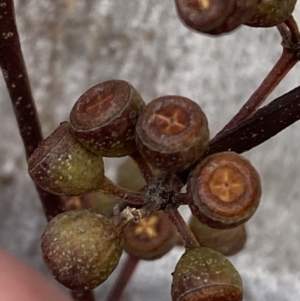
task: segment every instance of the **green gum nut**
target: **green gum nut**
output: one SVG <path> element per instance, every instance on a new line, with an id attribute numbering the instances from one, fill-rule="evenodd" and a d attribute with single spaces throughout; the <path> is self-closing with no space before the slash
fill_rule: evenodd
<path id="1" fill-rule="evenodd" d="M 195 237 L 201 246 L 211 248 L 227 256 L 235 254 L 242 250 L 247 240 L 247 233 L 246 229 L 245 224 L 243 224 L 234 228 L 226 229 L 215 229 L 203 224 L 195 217 L 192 215 L 189 221 L 189 226 Z"/>
<path id="2" fill-rule="evenodd" d="M 261 0 L 260 4 L 257 5 L 256 11 L 253 17 L 249 21 L 243 24 L 253 27 L 269 27 L 278 25 L 283 22 L 287 20 L 291 15 L 294 10 L 297 0 Z"/>
<path id="3" fill-rule="evenodd" d="M 88 150 L 80 143 L 76 140 L 71 130 L 68 122 L 63 122 L 58 127 L 50 136 L 40 143 L 38 147 L 28 160 L 28 167 L 29 173 L 36 185 L 44 190 L 54 194 L 63 195 L 79 195 L 96 190 L 100 185 L 104 179 L 104 165 L 102 157 L 95 154 Z"/>
<path id="4" fill-rule="evenodd" d="M 241 301 L 243 298 L 243 289 L 241 277 L 229 260 L 220 253 L 211 249 L 202 247 L 194 247 L 196 248 L 187 249 L 178 262 L 173 273 L 173 279 L 171 291 L 172 299 L 174 301 Z"/>
<path id="5" fill-rule="evenodd" d="M 58 215 L 51 220 L 45 229 L 41 241 L 41 245 L 44 262 L 56 280 L 65 286 L 73 290 L 82 291 L 93 289 L 103 283 L 109 276 L 117 266 L 123 251 L 123 239 L 122 230 L 118 227 L 113 219 L 109 219 L 100 214 L 94 212 L 90 210 L 72 210 Z"/>

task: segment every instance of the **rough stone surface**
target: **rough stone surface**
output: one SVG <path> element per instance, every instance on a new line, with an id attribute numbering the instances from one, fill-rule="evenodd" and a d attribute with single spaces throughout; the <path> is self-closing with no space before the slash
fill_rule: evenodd
<path id="1" fill-rule="evenodd" d="M 87 89 L 98 82 L 114 78 L 128 80 L 147 101 L 166 94 L 179 94 L 195 100 L 201 105 L 208 118 L 212 136 L 216 133 L 250 95 L 268 72 L 281 53 L 280 38 L 275 28 L 261 30 L 244 27 L 227 36 L 212 38 L 188 31 L 177 18 L 173 1 L 103 0 L 80 1 L 76 0 L 50 1 L 20 0 L 16 2 L 16 13 L 22 44 L 34 95 L 45 135 L 49 135 L 61 121 L 66 120 L 75 100 Z M 300 204 L 299 139 L 300 123 L 296 123 L 273 139 L 246 154 L 261 175 L 263 190 L 262 200 L 257 212 L 248 224 L 249 238 L 244 251 L 230 258 L 242 275 L 245 289 L 244 301 L 281 301 L 298 300 L 300 293 L 299 226 Z M 13 252 L 24 259 L 31 265 L 46 272 L 40 252 L 40 236 L 46 223 L 33 185 L 28 175 L 23 149 L 4 81 L 1 76 L 0 83 L 0 229 L 0 246 Z M 177 247 L 161 259 L 154 262 L 144 262 L 139 265 L 124 295 L 123 300 L 170 301 L 171 273 L 183 250 Z M 269 100 L 299 85 L 299 66 L 292 70 L 271 96 Z M 103 300 L 120 270 L 121 264 L 106 283 L 97 290 L 99 300 Z M 122 162 L 117 160 L 107 160 L 107 176 L 114 178 L 116 169 L 111 162 Z M 300 22 L 300 9 L 297 5 L 295 16 Z"/>

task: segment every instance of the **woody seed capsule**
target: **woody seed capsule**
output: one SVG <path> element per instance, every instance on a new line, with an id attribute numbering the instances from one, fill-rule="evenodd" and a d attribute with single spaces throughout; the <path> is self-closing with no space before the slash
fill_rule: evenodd
<path id="1" fill-rule="evenodd" d="M 123 242 L 122 229 L 119 229 L 113 220 L 107 218 L 100 214 L 87 210 L 73 210 L 58 215 L 51 220 L 45 229 L 42 237 L 41 244 L 44 262 L 56 279 L 62 284 L 71 289 L 81 291 L 93 289 L 103 283 L 116 267 L 123 251 Z"/>
<path id="2" fill-rule="evenodd" d="M 174 301 L 241 301 L 243 298 L 243 290 L 241 277 L 229 260 L 220 253 L 211 249 L 202 247 L 197 247 L 195 248 L 187 249 L 178 262 L 173 273 L 173 279 L 171 291 L 172 299 Z"/>
<path id="3" fill-rule="evenodd" d="M 95 154 L 88 150 L 81 144 L 75 138 L 68 122 L 62 122 L 59 126 L 50 136 L 40 143 L 38 147 L 28 160 L 28 166 L 29 174 L 37 185 L 50 193 L 62 195 L 79 195 L 96 190 L 100 185 L 104 178 L 104 165 L 102 157 Z"/>

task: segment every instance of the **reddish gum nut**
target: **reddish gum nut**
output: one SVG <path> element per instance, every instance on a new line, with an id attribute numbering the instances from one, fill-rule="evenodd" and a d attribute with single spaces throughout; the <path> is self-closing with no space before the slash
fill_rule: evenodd
<path id="1" fill-rule="evenodd" d="M 38 147 L 28 160 L 28 167 L 29 173 L 36 185 L 45 190 L 51 193 L 61 195 L 79 195 L 96 190 L 100 185 L 104 178 L 104 166 L 102 157 L 95 154 L 85 148 L 82 144 L 77 141 L 73 135 L 68 122 L 62 122 L 59 126 L 50 136 L 40 143 Z"/>
<path id="2" fill-rule="evenodd" d="M 229 14 L 233 11 L 234 7 L 235 0 L 230 0 L 226 1 L 222 0 L 175 0 L 177 11 L 180 18 L 182 22 L 190 28 L 200 32 L 208 31 L 212 29 L 221 25 L 225 21 Z"/>
<path id="3" fill-rule="evenodd" d="M 243 287 L 241 277 L 229 260 L 220 253 L 211 249 L 202 247 L 187 249 L 178 262 L 175 268 L 171 290 L 172 300 L 177 301 L 241 301 L 243 298 Z"/>
<path id="4" fill-rule="evenodd" d="M 174 96 L 170 95 L 161 97 L 154 100 L 148 104 L 142 113 L 138 121 L 136 129 L 136 139 L 138 148 L 144 158 L 151 164 L 159 169 L 171 172 L 183 171 L 197 161 L 204 152 L 207 146 L 209 138 L 208 124 L 206 116 L 198 105 L 190 99 L 180 96 Z"/>
<path id="5" fill-rule="evenodd" d="M 179 16 L 185 25 L 199 32 L 214 35 L 218 35 L 230 32 L 249 20 L 254 14 L 257 6 L 260 0 L 230 0 L 226 1 L 220 0 L 176 0 L 176 5 Z"/>
<path id="6" fill-rule="evenodd" d="M 233 228 L 244 223 L 253 215 L 257 208 L 260 200 L 261 192 L 261 187 L 260 178 L 257 172 L 250 162 L 237 153 L 231 152 L 223 152 L 214 154 L 204 159 L 195 169 L 188 181 L 187 189 L 190 196 L 190 207 L 193 214 L 203 223 L 210 227 L 220 229 Z"/>
<path id="7" fill-rule="evenodd" d="M 212 35 L 218 35 L 231 32 L 240 26 L 245 22 L 249 20 L 254 14 L 257 6 L 260 0 L 237 0 L 239 1 L 235 1 L 234 10 L 230 13 L 226 19 L 221 25 L 214 28 L 209 31 L 204 32 Z"/>
<path id="8" fill-rule="evenodd" d="M 73 107 L 70 114 L 70 121 L 75 134 L 78 140 L 89 149 L 94 152 L 103 156 L 110 157 L 120 157 L 128 155 L 132 153 L 136 150 L 135 137 L 135 126 L 139 115 L 145 105 L 141 97 L 131 84 L 125 81 L 119 80 L 111 80 L 96 85 L 85 92 L 77 101 Z"/>

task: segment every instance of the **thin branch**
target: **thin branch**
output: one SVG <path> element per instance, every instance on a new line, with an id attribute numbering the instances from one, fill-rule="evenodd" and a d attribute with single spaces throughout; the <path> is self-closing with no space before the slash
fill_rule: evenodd
<path id="1" fill-rule="evenodd" d="M 268 140 L 292 124 L 300 119 L 300 86 L 272 101 L 271 103 L 260 109 L 253 115 L 241 123 L 235 128 L 225 133 L 217 139 L 210 142 L 209 146 L 204 156 L 223 151 L 234 151 L 240 153 L 247 151 Z"/>
<path id="2" fill-rule="evenodd" d="M 116 198 L 120 199 L 121 201 L 125 201 L 129 204 L 134 206 L 137 205 L 143 205 L 145 202 L 143 198 L 144 197 L 144 193 L 142 192 L 138 192 L 134 191 L 121 187 L 117 185 L 107 178 L 105 177 L 104 181 L 101 183 L 101 187 L 98 188 L 98 192 L 99 191 L 104 194 Z"/>
<path id="3" fill-rule="evenodd" d="M 141 155 L 138 151 L 137 151 L 130 155 L 130 156 L 138 166 L 141 173 L 147 183 L 150 183 L 153 178 L 154 178 L 154 174 L 148 163 Z"/>
<path id="4" fill-rule="evenodd" d="M 227 131 L 234 128 L 242 121 L 246 119 L 254 113 L 276 87 L 299 60 L 300 42 L 300 35 L 297 23 L 291 15 L 287 21 L 277 26 L 277 28 L 282 38 L 283 51 L 278 61 L 255 92 L 251 96 L 238 112 L 223 128 L 214 138 L 213 141 L 224 134 Z"/>
<path id="5" fill-rule="evenodd" d="M 203 158 L 214 153 L 225 151 L 233 151 L 239 153 L 243 153 L 265 142 L 292 124 L 300 119 L 300 86 L 281 96 L 259 110 L 249 118 L 243 121 L 235 128 L 227 131 L 222 135 L 210 141 L 209 145 L 205 153 L 195 164 L 185 171 L 177 174 L 182 182 L 186 183 L 190 173 Z"/>
<path id="6" fill-rule="evenodd" d="M 42 139 L 41 128 L 37 117 L 37 113 L 31 91 L 31 89 L 27 72 L 21 49 L 18 32 L 16 26 L 14 13 L 13 0 L 6 0 L 1 2 L 0 11 L 0 26 L 1 30 L 0 41 L 0 62 L 3 74 L 12 102 L 14 110 L 25 149 L 27 158 L 31 155 Z"/>
<path id="7" fill-rule="evenodd" d="M 280 23 L 282 24 L 277 25 L 277 28 L 281 36 L 283 41 L 287 41 L 291 40 L 291 33 L 289 29 L 285 23 Z"/>
<path id="8" fill-rule="evenodd" d="M 180 235 L 182 238 L 183 243 L 185 247 L 186 248 L 199 247 L 199 243 L 196 239 L 194 235 L 186 223 L 177 209 L 170 209 L 169 211 L 165 210 L 174 225 L 177 231 Z"/>
<path id="9" fill-rule="evenodd" d="M 180 193 L 177 195 L 176 202 L 176 206 L 178 203 L 178 207 L 180 205 L 189 205 L 190 203 L 190 199 L 187 193 Z"/>
<path id="10" fill-rule="evenodd" d="M 140 261 L 140 259 L 136 257 L 129 255 L 128 256 L 125 263 L 122 268 L 121 272 L 120 272 L 116 281 L 114 285 L 107 298 L 107 301 L 120 301 L 123 293 L 133 274 Z"/>
<path id="11" fill-rule="evenodd" d="M 0 26 L 1 30 L 0 41 L 0 63 L 3 74 L 10 96 L 20 132 L 26 152 L 26 159 L 30 156 L 42 139 L 42 134 L 34 101 L 32 95 L 28 76 L 20 44 L 18 31 L 16 25 L 13 0 L 3 0 L 0 7 Z M 64 210 L 64 203 L 59 197 L 48 193 L 38 188 L 37 188 L 47 220 L 49 220 L 56 215 Z"/>
<path id="12" fill-rule="evenodd" d="M 300 35 L 297 23 L 292 15 L 285 21 L 286 26 L 289 28 L 290 34 L 291 39 L 292 43 L 296 44 L 299 43 L 300 39 Z"/>
<path id="13" fill-rule="evenodd" d="M 37 112 L 32 94 L 26 67 L 21 49 L 18 31 L 16 26 L 13 0 L 5 0 L 1 2 L 0 11 L 0 26 L 2 33 L 0 36 L 0 64 L 2 71 L 10 96 L 22 140 L 25 148 L 26 158 L 30 156 L 37 147 L 42 138 L 42 134 Z M 65 211 L 64 200 L 56 196 L 44 191 L 36 186 L 44 211 L 45 215 L 48 221 L 61 212 Z M 94 299 L 74 299 L 80 301 L 94 301 Z"/>
<path id="14" fill-rule="evenodd" d="M 233 117 L 213 139 L 214 142 L 218 137 L 222 136 L 225 132 L 235 127 L 242 121 L 246 119 L 254 113 L 259 107 L 267 98 L 270 94 L 278 85 L 286 75 L 293 67 L 298 61 L 295 51 L 283 47 L 283 51 L 279 59 L 268 75 L 266 77 L 258 88 L 241 108 L 237 114 Z"/>

